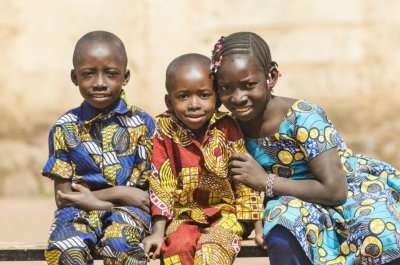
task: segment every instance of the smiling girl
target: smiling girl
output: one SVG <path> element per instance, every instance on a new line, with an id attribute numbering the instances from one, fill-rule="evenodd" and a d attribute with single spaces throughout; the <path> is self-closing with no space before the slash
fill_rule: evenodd
<path id="1" fill-rule="evenodd" d="M 322 108 L 304 99 L 293 99 L 273 95 L 272 91 L 280 76 L 277 63 L 272 61 L 269 47 L 261 37 L 251 32 L 239 32 L 221 38 L 214 47 L 211 64 L 216 80 L 220 100 L 236 118 L 245 136 L 247 150 L 252 155 L 236 154 L 232 155 L 230 164 L 232 177 L 234 181 L 243 183 L 259 191 L 264 191 L 268 200 L 264 214 L 264 241 L 267 246 L 271 264 L 382 264 L 393 261 L 395 265 L 400 256 L 400 221 L 399 208 L 400 172 L 384 162 L 354 154 L 345 144 Z"/>

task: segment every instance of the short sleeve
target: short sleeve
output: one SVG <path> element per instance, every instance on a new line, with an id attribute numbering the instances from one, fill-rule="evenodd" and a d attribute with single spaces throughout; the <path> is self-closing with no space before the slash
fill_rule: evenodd
<path id="1" fill-rule="evenodd" d="M 56 178 L 71 179 L 73 175 L 73 170 L 69 154 L 66 143 L 65 135 L 62 126 L 55 126 L 50 130 L 49 137 L 49 157 L 46 164 L 42 170 L 42 175 L 48 177 L 52 179 Z"/>
<path id="2" fill-rule="evenodd" d="M 170 220 L 173 216 L 173 207 L 174 203 L 172 194 L 176 189 L 177 185 L 175 177 L 172 170 L 170 161 L 168 157 L 167 147 L 166 147 L 164 139 L 157 129 L 153 138 L 153 151 L 154 151 L 152 159 L 152 171 L 150 179 L 150 197 L 152 205 L 152 216 L 161 215 L 165 216 Z"/>
<path id="3" fill-rule="evenodd" d="M 329 149 L 337 147 L 338 143 L 337 135 L 333 126 L 329 120 L 324 110 L 317 106 L 305 100 L 300 100 L 292 106 L 287 115 L 287 121 L 289 121 L 292 133 L 292 137 L 297 141 L 304 154 L 305 158 L 307 161 L 311 160 L 320 154 Z"/>

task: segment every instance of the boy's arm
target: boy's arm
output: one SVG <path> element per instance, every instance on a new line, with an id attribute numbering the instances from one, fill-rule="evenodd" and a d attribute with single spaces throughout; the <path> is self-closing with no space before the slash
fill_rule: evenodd
<path id="1" fill-rule="evenodd" d="M 54 180 L 55 198 L 56 204 L 58 208 L 73 207 L 88 211 L 93 210 L 104 210 L 109 208 L 115 206 L 112 202 L 104 201 L 99 199 L 87 188 L 80 184 L 72 183 L 67 179 L 57 178 Z"/>
<path id="2" fill-rule="evenodd" d="M 164 241 L 165 228 L 166 226 L 167 219 L 165 216 L 157 215 L 153 217 L 154 222 L 153 227 L 153 231 L 151 235 L 146 237 L 142 242 L 143 244 L 145 253 L 152 258 L 155 259 L 160 255 L 161 251 L 161 246 Z"/>

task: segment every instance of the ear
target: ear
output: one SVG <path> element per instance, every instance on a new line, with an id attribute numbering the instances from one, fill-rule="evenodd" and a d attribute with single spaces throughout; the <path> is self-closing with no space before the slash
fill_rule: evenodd
<path id="1" fill-rule="evenodd" d="M 171 101 L 170 96 L 169 94 L 165 94 L 164 101 L 165 99 L 165 103 L 168 109 L 173 111 L 173 107 Z"/>
<path id="2" fill-rule="evenodd" d="M 277 69 L 276 66 L 272 66 L 270 69 L 270 72 L 272 80 L 270 84 L 270 89 L 272 89 L 276 84 L 277 83 L 279 74 Z M 269 78 L 268 76 L 267 78 Z"/>
<path id="3" fill-rule="evenodd" d="M 73 69 L 71 69 L 71 75 L 70 73 L 71 77 L 71 81 L 75 84 L 73 85 L 78 86 L 78 82 L 75 70 Z"/>
<path id="4" fill-rule="evenodd" d="M 124 79 L 122 84 L 124 85 L 122 86 L 126 86 L 130 79 L 130 71 L 131 70 L 127 69 L 124 75 Z"/>

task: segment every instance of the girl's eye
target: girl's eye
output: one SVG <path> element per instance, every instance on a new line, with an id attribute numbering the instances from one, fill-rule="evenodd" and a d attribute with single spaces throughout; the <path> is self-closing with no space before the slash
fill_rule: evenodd
<path id="1" fill-rule="evenodd" d="M 250 82 L 246 84 L 247 89 L 248 88 L 252 88 L 258 84 L 255 82 Z"/>
<path id="2" fill-rule="evenodd" d="M 229 88 L 226 86 L 219 86 L 218 89 L 219 92 L 223 92 L 228 90 Z"/>

